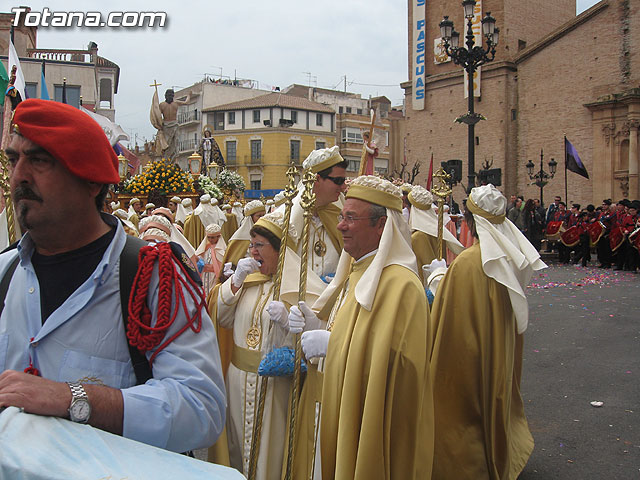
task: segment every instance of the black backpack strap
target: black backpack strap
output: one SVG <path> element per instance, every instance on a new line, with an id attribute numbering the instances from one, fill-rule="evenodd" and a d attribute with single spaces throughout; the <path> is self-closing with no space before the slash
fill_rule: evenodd
<path id="1" fill-rule="evenodd" d="M 124 328 L 126 335 L 128 323 L 128 310 L 129 300 L 133 284 L 138 267 L 138 255 L 141 248 L 149 243 L 131 236 L 127 234 L 126 243 L 120 255 L 120 289 L 121 305 Z M 127 336 L 127 342 L 132 363 L 136 377 L 137 386 L 143 384 L 148 380 L 152 378 L 152 371 L 148 361 L 145 355 L 129 342 Z"/>
<path id="2" fill-rule="evenodd" d="M 16 255 L 15 259 L 9 264 L 9 266 L 0 282 L 0 315 L 4 307 L 4 301 L 6 297 L 11 280 L 16 269 L 20 259 L 19 255 Z"/>

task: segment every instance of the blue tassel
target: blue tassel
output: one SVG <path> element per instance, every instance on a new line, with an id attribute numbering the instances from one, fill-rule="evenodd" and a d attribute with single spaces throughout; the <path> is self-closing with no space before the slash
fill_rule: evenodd
<path id="1" fill-rule="evenodd" d="M 432 305 L 434 300 L 434 296 L 430 289 L 428 288 L 425 289 L 429 305 Z"/>
<path id="2" fill-rule="evenodd" d="M 274 377 L 293 376 L 295 360 L 295 350 L 290 347 L 280 347 L 274 349 L 262 358 L 258 370 L 258 374 L 262 376 Z M 303 358 L 302 360 L 301 367 L 301 372 L 306 372 L 307 368 Z"/>

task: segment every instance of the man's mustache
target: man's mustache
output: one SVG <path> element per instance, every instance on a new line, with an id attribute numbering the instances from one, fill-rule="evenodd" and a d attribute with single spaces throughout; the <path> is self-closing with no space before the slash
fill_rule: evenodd
<path id="1" fill-rule="evenodd" d="M 18 186 L 13 193 L 13 202 L 17 202 L 24 199 L 29 200 L 33 200 L 41 202 L 43 201 L 41 197 L 34 193 L 29 187 L 25 186 Z"/>

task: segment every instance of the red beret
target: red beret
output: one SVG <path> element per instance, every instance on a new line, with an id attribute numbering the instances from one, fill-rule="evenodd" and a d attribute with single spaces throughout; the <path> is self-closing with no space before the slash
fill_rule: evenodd
<path id="1" fill-rule="evenodd" d="M 120 182 L 118 167 L 118 159 L 102 128 L 90 116 L 72 106 L 58 102 L 38 99 L 28 99 L 19 103 L 15 110 L 12 122 L 14 131 L 43 148 L 77 177 L 100 184 L 116 184 Z"/>

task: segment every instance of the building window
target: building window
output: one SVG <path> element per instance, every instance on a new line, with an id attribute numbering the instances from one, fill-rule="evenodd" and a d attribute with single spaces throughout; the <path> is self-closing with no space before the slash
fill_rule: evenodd
<path id="1" fill-rule="evenodd" d="M 253 110 L 253 123 L 259 123 L 260 121 L 260 110 Z"/>
<path id="2" fill-rule="evenodd" d="M 298 116 L 297 115 L 297 111 L 293 110 L 291 112 L 291 120 L 294 124 L 297 123 L 298 119 L 297 121 Z"/>
<path id="3" fill-rule="evenodd" d="M 260 160 L 261 158 L 261 140 L 251 140 L 251 160 L 253 161 Z"/>
<path id="4" fill-rule="evenodd" d="M 316 141 L 315 145 L 315 149 L 322 149 L 326 148 L 326 142 L 322 141 Z"/>
<path id="5" fill-rule="evenodd" d="M 75 107 L 79 109 L 80 103 L 80 86 L 72 86 L 66 85 L 66 103 Z M 58 102 L 62 102 L 63 98 L 63 85 L 54 85 L 54 100 Z"/>
<path id="6" fill-rule="evenodd" d="M 227 158 L 226 159 L 229 164 L 233 163 L 235 164 L 236 163 L 237 155 L 237 145 L 236 141 L 226 141 L 226 154 Z"/>
<path id="7" fill-rule="evenodd" d="M 322 126 L 323 124 L 323 114 L 317 113 L 316 116 L 316 126 Z"/>
<path id="8" fill-rule="evenodd" d="M 388 160 L 384 159 L 376 159 L 374 160 L 375 164 L 374 169 L 376 173 L 378 173 L 382 175 L 387 175 L 388 173 Z"/>
<path id="9" fill-rule="evenodd" d="M 342 114 L 344 110 L 343 106 L 339 106 L 339 113 Z"/>
<path id="10" fill-rule="evenodd" d="M 517 112 L 516 109 L 512 109 L 511 112 L 511 120 L 516 120 L 517 116 Z"/>
<path id="11" fill-rule="evenodd" d="M 25 84 L 25 95 L 29 98 L 38 98 L 37 91 L 37 83 L 33 83 L 27 82 Z"/>
<path id="12" fill-rule="evenodd" d="M 251 179 L 251 189 L 254 190 L 261 190 L 261 179 Z"/>
<path id="13" fill-rule="evenodd" d="M 359 128 L 351 127 L 346 127 L 342 129 L 342 142 L 358 143 L 362 144 L 363 142 L 362 136 L 361 132 Z"/>
<path id="14" fill-rule="evenodd" d="M 364 114 L 363 113 L 363 109 L 359 108 L 357 110 L 357 114 L 360 115 Z"/>
<path id="15" fill-rule="evenodd" d="M 300 147 L 301 143 L 300 140 L 291 140 L 290 143 L 290 160 L 299 163 L 300 157 Z"/>
<path id="16" fill-rule="evenodd" d="M 352 108 L 350 107 L 346 107 L 346 113 L 352 113 Z"/>
<path id="17" fill-rule="evenodd" d="M 111 108 L 112 88 L 112 84 L 111 79 L 107 78 L 102 78 L 99 83 L 100 93 L 100 107 Z"/>
<path id="18" fill-rule="evenodd" d="M 347 159 L 348 163 L 347 169 L 347 172 L 358 172 L 359 170 L 360 164 L 360 160 Z"/>
<path id="19" fill-rule="evenodd" d="M 228 124 L 232 125 L 235 124 L 235 112 L 228 112 Z"/>

